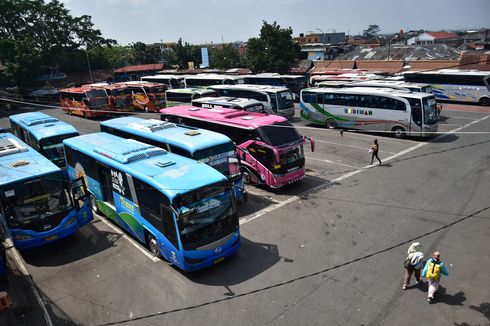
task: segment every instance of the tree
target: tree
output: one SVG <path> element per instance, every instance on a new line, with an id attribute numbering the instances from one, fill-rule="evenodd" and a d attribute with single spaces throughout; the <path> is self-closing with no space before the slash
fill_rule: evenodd
<path id="1" fill-rule="evenodd" d="M 300 51 L 299 45 L 295 44 L 292 39 L 292 30 L 290 26 L 288 29 L 281 28 L 275 21 L 272 25 L 264 21 L 258 38 L 252 38 L 248 40 L 247 53 L 246 61 L 248 66 L 254 73 L 263 72 L 271 72 L 286 73 L 291 67 L 293 62 L 299 57 Z"/>
<path id="2" fill-rule="evenodd" d="M 74 60 L 86 61 L 85 56 L 80 56 L 79 52 L 83 48 L 91 48 L 115 44 L 114 40 L 106 39 L 101 36 L 100 30 L 94 29 L 90 16 L 72 17 L 62 3 L 57 0 L 46 2 L 42 0 L 0 0 L 0 12 L 2 13 L 0 21 L 0 59 L 7 67 L 6 78 L 12 83 L 19 85 L 27 85 L 32 84 L 38 75 L 55 67 L 62 70 L 77 65 Z M 65 59 L 72 56 L 71 60 Z"/>
<path id="3" fill-rule="evenodd" d="M 373 25 L 369 25 L 367 29 L 363 31 L 363 36 L 367 38 L 368 39 L 373 38 L 379 36 L 380 31 L 380 27 L 378 25 L 374 24 Z"/>
<path id="4" fill-rule="evenodd" d="M 241 59 L 238 50 L 231 44 L 225 44 L 220 47 L 210 48 L 210 65 L 214 68 L 225 69 L 229 69 L 235 67 L 239 67 L 241 63 Z"/>
<path id="5" fill-rule="evenodd" d="M 180 38 L 174 48 L 174 52 L 176 61 L 175 63 L 181 68 L 188 68 L 188 62 L 193 62 L 197 64 L 201 62 L 201 54 L 199 46 L 191 45 L 189 43 L 185 42 Z"/>
<path id="6" fill-rule="evenodd" d="M 136 42 L 131 46 L 132 50 L 132 60 L 133 64 L 148 64 L 158 62 L 162 60 L 161 55 L 160 48 L 155 46 L 147 46 L 141 42 Z"/>

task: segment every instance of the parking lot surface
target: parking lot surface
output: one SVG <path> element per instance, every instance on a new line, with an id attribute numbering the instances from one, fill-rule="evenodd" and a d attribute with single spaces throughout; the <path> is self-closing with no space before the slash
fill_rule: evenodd
<path id="1" fill-rule="evenodd" d="M 315 152 L 305 145 L 307 175 L 303 180 L 278 190 L 249 186 L 249 203 L 241 203 L 238 208 L 241 223 L 242 247 L 234 257 L 208 269 L 191 274 L 183 273 L 161 260 L 152 258 L 143 246 L 132 239 L 120 229 L 99 216 L 75 235 L 51 245 L 22 253 L 22 258 L 45 303 L 53 324 L 104 325 L 108 324 L 137 325 L 187 324 L 219 325 L 398 325 L 430 323 L 434 325 L 488 325 L 490 301 L 488 292 L 490 260 L 486 244 L 490 238 L 490 109 L 476 106 L 448 104 L 443 107 L 438 133 L 427 139 L 412 138 L 398 139 L 382 134 L 332 130 L 314 126 L 295 118 L 291 121 L 300 133 L 315 140 Z M 426 304 L 426 285 L 402 291 L 403 263 L 407 249 L 412 241 L 419 241 L 426 256 L 439 249 L 451 275 L 443 282 L 435 305 Z M 42 111 L 70 123 L 82 133 L 99 132 L 99 122 L 64 114 L 60 109 L 46 109 Z M 379 142 L 382 165 L 370 165 L 371 158 L 368 151 L 375 137 Z M 9 128 L 7 115 L 0 118 L 0 127 Z M 158 115 L 141 113 L 141 117 L 158 119 Z"/>

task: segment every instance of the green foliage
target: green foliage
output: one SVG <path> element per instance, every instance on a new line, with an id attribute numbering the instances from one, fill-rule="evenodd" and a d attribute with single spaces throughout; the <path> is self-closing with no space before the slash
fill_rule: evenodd
<path id="1" fill-rule="evenodd" d="M 214 68 L 224 69 L 228 69 L 241 66 L 241 59 L 238 50 L 231 44 L 225 44 L 220 47 L 211 48 L 209 52 L 210 58 L 210 65 Z"/>
<path id="2" fill-rule="evenodd" d="M 272 25 L 264 21 L 258 38 L 252 38 L 248 40 L 247 53 L 247 62 L 248 66 L 254 73 L 263 72 L 273 72 L 284 73 L 288 71 L 295 60 L 299 58 L 300 52 L 300 47 L 293 42 L 292 35 L 293 31 L 290 27 L 286 29 L 281 27 L 275 21 Z"/>
<path id="3" fill-rule="evenodd" d="M 161 61 L 161 53 L 159 47 L 153 46 L 147 46 L 141 42 L 135 42 L 131 47 L 132 51 L 132 64 L 149 64 Z"/>
<path id="4" fill-rule="evenodd" d="M 201 54 L 199 46 L 191 45 L 186 42 L 184 43 L 180 37 L 173 51 L 175 56 L 175 64 L 182 68 L 188 68 L 188 62 L 194 62 L 196 67 L 201 61 Z"/>
<path id="5" fill-rule="evenodd" d="M 0 59 L 9 70 L 2 76 L 5 81 L 19 85 L 31 85 L 39 74 L 47 73 L 58 69 L 68 71 L 72 71 L 87 59 L 79 53 L 82 47 L 90 48 L 116 44 L 114 40 L 104 39 L 99 30 L 93 28 L 90 16 L 72 17 L 61 1 L 55 0 L 46 2 L 42 0 L 0 0 L 0 10 L 1 14 L 0 25 Z"/>
<path id="6" fill-rule="evenodd" d="M 379 36 L 380 31 L 380 27 L 378 25 L 374 24 L 373 25 L 369 25 L 367 29 L 363 31 L 363 36 L 369 39 L 370 38 L 376 37 Z"/>

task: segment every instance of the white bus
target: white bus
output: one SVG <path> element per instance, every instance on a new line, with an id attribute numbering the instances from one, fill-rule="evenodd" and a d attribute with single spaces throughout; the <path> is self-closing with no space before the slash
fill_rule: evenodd
<path id="1" fill-rule="evenodd" d="M 345 88 L 312 88 L 304 89 L 301 93 L 301 101 L 300 106 L 302 119 L 332 129 L 337 127 L 351 129 L 362 129 L 372 131 L 390 131 L 395 137 L 412 136 L 429 136 L 438 129 L 438 118 L 435 97 L 431 94 L 384 88 L 358 87 L 347 87 Z"/>
<path id="2" fill-rule="evenodd" d="M 490 72 L 486 71 L 466 70 L 443 69 L 438 71 L 422 72 L 407 72 L 403 74 L 407 81 L 431 84 L 432 91 L 438 100 L 461 101 L 461 102 L 478 103 L 486 106 L 490 105 L 490 88 L 489 84 Z"/>
<path id="3" fill-rule="evenodd" d="M 303 88 L 307 87 L 308 81 L 307 77 L 303 75 L 283 75 L 276 73 L 260 73 L 262 74 L 248 75 L 241 75 L 244 79 L 246 84 L 262 85 L 279 86 L 286 87 L 290 89 L 293 93 L 299 99 L 300 92 Z"/>
<path id="4" fill-rule="evenodd" d="M 187 75 L 155 75 L 151 76 L 145 76 L 141 77 L 141 81 L 144 81 L 158 83 L 162 83 L 168 85 L 168 89 L 176 89 L 185 87 L 184 80 L 186 76 Z"/>
<path id="5" fill-rule="evenodd" d="M 178 89 L 167 90 L 165 93 L 166 107 L 169 107 L 186 104 L 190 104 L 195 99 L 203 97 L 217 97 L 218 93 L 214 90 L 202 88 L 182 88 Z"/>
<path id="6" fill-rule="evenodd" d="M 262 102 L 254 99 L 239 98 L 229 97 L 203 97 L 196 99 L 192 100 L 192 106 L 198 107 L 209 108 L 228 108 L 241 110 L 249 112 L 272 113 L 272 110 L 266 110 Z"/>
<path id="7" fill-rule="evenodd" d="M 211 74 L 204 74 L 190 75 L 185 77 L 184 81 L 186 87 L 205 87 L 213 85 L 230 85 L 243 84 L 244 80 L 242 76 L 225 75 L 215 74 L 209 73 Z"/>
<path id="8" fill-rule="evenodd" d="M 210 88 L 216 91 L 221 96 L 244 98 L 257 100 L 263 103 L 268 112 L 286 117 L 293 117 L 295 113 L 293 95 L 290 89 L 283 87 L 274 86 L 254 85 L 244 84 L 246 85 L 224 85 L 210 86 Z"/>
<path id="9" fill-rule="evenodd" d="M 422 83 L 417 83 L 402 81 L 386 80 L 382 80 L 358 81 L 351 82 L 345 85 L 349 87 L 368 87 L 385 88 L 389 88 L 401 90 L 409 90 L 415 92 L 420 92 L 425 93 L 432 94 L 432 88 L 430 84 Z"/>

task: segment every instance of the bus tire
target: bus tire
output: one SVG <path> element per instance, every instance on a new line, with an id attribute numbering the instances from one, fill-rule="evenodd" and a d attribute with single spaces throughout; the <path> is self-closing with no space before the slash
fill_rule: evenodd
<path id="1" fill-rule="evenodd" d="M 483 106 L 490 106 L 490 98 L 488 97 L 483 97 L 479 99 L 479 104 Z"/>
<path id="2" fill-rule="evenodd" d="M 405 129 L 399 126 L 394 126 L 391 131 L 395 138 L 404 138 L 405 136 Z"/>
<path id="3" fill-rule="evenodd" d="M 99 209 L 97 205 L 97 202 L 94 196 L 92 195 L 90 195 L 90 201 L 92 208 L 93 213 L 96 214 L 101 215 L 101 211 Z"/>
<path id="4" fill-rule="evenodd" d="M 160 257 L 160 251 L 156 237 L 152 234 L 148 232 L 146 232 L 147 244 L 148 248 L 154 257 Z"/>
<path id="5" fill-rule="evenodd" d="M 244 167 L 242 167 L 242 172 L 243 180 L 245 184 L 252 184 L 252 173 L 248 168 Z"/>
<path id="6" fill-rule="evenodd" d="M 335 129 L 337 125 L 334 119 L 329 118 L 329 119 L 326 120 L 325 125 L 328 129 Z"/>

